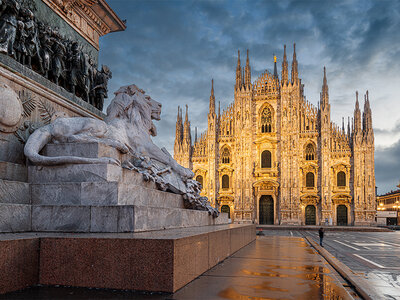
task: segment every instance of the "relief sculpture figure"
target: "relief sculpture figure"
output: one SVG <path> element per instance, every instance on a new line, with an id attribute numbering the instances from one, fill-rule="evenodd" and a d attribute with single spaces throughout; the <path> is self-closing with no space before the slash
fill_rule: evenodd
<path id="1" fill-rule="evenodd" d="M 14 0 L 4 0 L 0 1 L 1 11 L 2 11 L 0 24 L 0 52 L 8 54 L 16 59 L 14 48 L 14 44 L 16 36 L 17 24 L 17 17 L 20 7 L 18 1 Z"/>

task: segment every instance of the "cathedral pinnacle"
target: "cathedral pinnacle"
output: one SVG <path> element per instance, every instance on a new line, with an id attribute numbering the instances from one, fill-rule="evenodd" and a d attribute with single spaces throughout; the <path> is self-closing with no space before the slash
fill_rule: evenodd
<path id="1" fill-rule="evenodd" d="M 358 95 L 358 91 L 356 91 L 356 101 L 354 115 L 354 128 L 355 132 L 360 132 L 361 130 L 361 114 L 359 106 Z"/>
<path id="2" fill-rule="evenodd" d="M 242 76 L 240 56 L 240 50 L 238 50 L 238 57 L 236 73 L 236 80 L 235 89 L 240 89 L 242 85 Z"/>
<path id="3" fill-rule="evenodd" d="M 298 80 L 298 64 L 296 56 L 296 45 L 294 42 L 294 50 L 293 54 L 292 67 L 291 80 L 292 84 L 296 83 Z"/>
<path id="4" fill-rule="evenodd" d="M 188 123 L 188 106 L 186 103 L 186 109 L 185 120 L 185 124 Z"/>
<path id="5" fill-rule="evenodd" d="M 368 91 L 367 89 L 365 96 L 364 108 L 363 117 L 363 130 L 365 134 L 372 130 L 372 114 L 371 112 L 369 98 Z"/>
<path id="6" fill-rule="evenodd" d="M 324 109 L 329 105 L 329 98 L 328 87 L 326 73 L 326 69 L 324 65 L 324 73 L 322 89 L 321 98 L 321 108 Z"/>
<path id="7" fill-rule="evenodd" d="M 274 78 L 277 79 L 278 79 L 277 64 L 277 58 L 275 54 L 274 55 Z"/>
<path id="8" fill-rule="evenodd" d="M 284 45 L 284 54 L 282 64 L 282 84 L 287 84 L 288 80 L 288 63 L 286 53 L 286 45 Z"/>
<path id="9" fill-rule="evenodd" d="M 247 55 L 245 71 L 245 84 L 246 88 L 249 88 L 251 84 L 251 71 L 249 59 L 249 51 L 247 48 Z"/>
<path id="10" fill-rule="evenodd" d="M 184 149 L 188 152 L 191 145 L 191 135 L 190 124 L 188 116 L 188 105 L 186 104 L 185 122 L 184 123 L 183 136 L 182 141 L 183 139 L 183 143 L 187 149 Z"/>
<path id="11" fill-rule="evenodd" d="M 211 92 L 210 99 L 210 106 L 209 110 L 210 108 L 210 113 L 214 113 L 215 115 L 215 98 L 214 94 L 213 79 L 212 80 Z"/>

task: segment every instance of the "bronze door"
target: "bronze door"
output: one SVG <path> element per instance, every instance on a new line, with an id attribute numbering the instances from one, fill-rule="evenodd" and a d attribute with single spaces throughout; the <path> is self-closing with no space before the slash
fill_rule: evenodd
<path id="1" fill-rule="evenodd" d="M 347 226 L 348 224 L 348 210 L 346 206 L 344 205 L 338 205 L 337 208 L 337 226 Z"/>
<path id="2" fill-rule="evenodd" d="M 316 209 L 314 205 L 308 205 L 305 209 L 305 225 L 316 225 Z"/>
<path id="3" fill-rule="evenodd" d="M 268 195 L 264 195 L 260 197 L 259 206 L 259 224 L 267 224 L 271 225 L 274 224 L 274 204 L 272 196 Z"/>

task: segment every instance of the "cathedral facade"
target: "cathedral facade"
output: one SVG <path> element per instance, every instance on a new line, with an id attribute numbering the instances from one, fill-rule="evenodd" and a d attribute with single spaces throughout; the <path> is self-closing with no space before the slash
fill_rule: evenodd
<path id="1" fill-rule="evenodd" d="M 187 108 L 184 121 L 182 111 L 178 108 L 174 149 L 174 157 L 180 164 L 193 170 L 195 177 L 203 186 L 202 194 L 208 197 L 212 204 L 220 207 L 222 212 L 228 212 L 234 222 L 251 222 L 262 224 L 325 225 L 371 225 L 375 223 L 376 206 L 374 162 L 374 137 L 368 91 L 364 97 L 364 107 L 362 115 L 357 92 L 355 103 L 354 116 L 345 129 L 344 120 L 341 127 L 332 122 L 326 73 L 324 68 L 323 82 L 318 107 L 314 106 L 305 99 L 303 85 L 299 76 L 295 45 L 290 75 L 285 46 L 280 79 L 275 56 L 273 74 L 266 71 L 253 82 L 251 80 L 251 70 L 248 51 L 245 67 L 242 69 L 239 51 L 236 72 L 236 80 L 234 88 L 234 101 L 222 112 L 216 110 L 213 82 L 210 97 L 207 130 L 198 137 L 196 132 L 193 144 Z"/>

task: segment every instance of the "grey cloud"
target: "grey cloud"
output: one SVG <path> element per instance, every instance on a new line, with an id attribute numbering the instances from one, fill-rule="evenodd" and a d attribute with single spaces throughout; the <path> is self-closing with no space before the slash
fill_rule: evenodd
<path id="1" fill-rule="evenodd" d="M 375 152 L 375 165 L 376 183 L 378 187 L 378 194 L 382 194 L 395 189 L 399 183 L 400 177 L 400 159 L 399 161 L 400 153 L 400 139 L 395 144 L 390 147 L 384 148 L 377 148 Z"/>
<path id="2" fill-rule="evenodd" d="M 292 44 L 296 41 L 300 75 L 305 85 L 306 98 L 316 105 L 318 100 L 322 82 L 322 67 L 327 66 L 332 110 L 332 119 L 341 124 L 341 118 L 353 115 L 356 89 L 362 94 L 369 88 L 372 100 L 374 124 L 379 124 L 376 134 L 393 126 L 393 122 L 384 127 L 387 115 L 379 108 L 384 104 L 393 110 L 400 109 L 400 105 L 392 97 L 400 92 L 392 82 L 399 81 L 400 65 L 395 63 L 400 60 L 400 39 L 397 34 L 400 23 L 400 2 L 393 0 L 374 1 L 370 0 L 343 1 L 204 1 L 136 1 L 114 0 L 108 3 L 122 19 L 127 19 L 127 31 L 114 33 L 101 38 L 100 62 L 109 65 L 113 73 L 109 90 L 113 91 L 122 85 L 134 83 L 144 89 L 154 98 L 162 102 L 163 108 L 162 120 L 157 124 L 159 133 L 155 140 L 169 150 L 173 149 L 177 106 L 188 104 L 192 127 L 199 126 L 199 133 L 206 129 L 211 77 L 215 79 L 215 93 L 223 108 L 232 102 L 237 50 L 241 50 L 242 63 L 245 63 L 245 50 L 249 48 L 253 81 L 266 69 L 273 70 L 273 54 L 277 54 L 279 73 L 283 51 L 283 44 L 287 44 L 289 66 L 292 58 Z M 377 155 L 377 166 L 381 163 Z"/>

